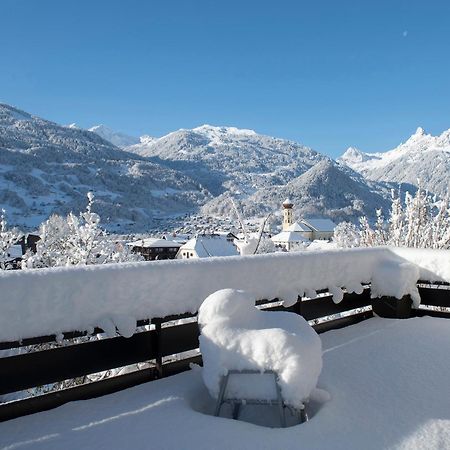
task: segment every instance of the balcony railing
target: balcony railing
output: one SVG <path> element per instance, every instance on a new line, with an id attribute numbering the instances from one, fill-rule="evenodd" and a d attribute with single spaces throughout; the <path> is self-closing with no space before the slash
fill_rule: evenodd
<path id="1" fill-rule="evenodd" d="M 425 315 L 450 317 L 450 277 L 447 271 L 448 252 L 380 248 L 336 252 L 283 254 L 243 258 L 214 258 L 203 261 L 176 261 L 2 273 L 0 277 L 0 349 L 6 356 L 0 358 L 0 396 L 26 390 L 36 391 L 36 387 L 145 362 L 145 368 L 134 367 L 132 372 L 69 388 L 0 404 L 0 421 L 58 406 L 72 400 L 91 398 L 187 370 L 191 363 L 202 363 L 198 349 L 198 329 L 195 312 L 203 299 L 210 293 L 225 287 L 248 289 L 256 295 L 258 307 L 269 311 L 282 310 L 303 315 L 319 333 L 357 323 L 373 316 L 370 283 L 377 268 L 385 262 L 400 264 L 407 262 L 419 268 L 420 279 L 417 284 L 421 299 L 420 308 L 413 308 L 410 299 L 405 295 L 402 311 L 397 306 L 402 302 L 388 297 L 375 300 L 375 310 L 390 317 L 409 317 Z M 343 299 L 338 304 L 333 299 L 337 289 L 343 288 Z M 130 316 L 141 319 L 134 323 L 139 329 L 130 331 Z M 88 340 L 86 336 L 100 334 L 102 338 Z"/>

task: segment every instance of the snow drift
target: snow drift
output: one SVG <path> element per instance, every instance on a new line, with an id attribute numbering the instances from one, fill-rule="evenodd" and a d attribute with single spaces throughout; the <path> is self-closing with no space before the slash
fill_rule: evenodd
<path id="1" fill-rule="evenodd" d="M 107 323 L 113 331 L 115 325 L 121 334 L 128 337 L 133 333 L 136 320 L 197 311 L 204 299 L 215 291 L 226 288 L 242 289 L 248 292 L 256 299 L 283 299 L 286 304 L 293 304 L 302 295 L 314 296 L 316 290 L 327 288 L 331 290 L 336 302 L 342 298 L 342 287 L 355 293 L 361 290 L 361 284 L 372 281 L 375 269 L 388 262 L 401 263 L 409 262 L 417 267 L 419 277 L 433 281 L 450 281 L 450 252 L 443 250 L 396 249 L 380 248 L 339 250 L 323 252 L 297 252 L 239 257 L 207 258 L 200 260 L 180 260 L 53 268 L 22 271 L 0 271 L 0 342 L 76 330 L 89 330 L 98 325 Z M 401 279 L 393 279 L 394 283 L 404 283 Z M 377 295 L 384 294 L 382 285 Z"/>

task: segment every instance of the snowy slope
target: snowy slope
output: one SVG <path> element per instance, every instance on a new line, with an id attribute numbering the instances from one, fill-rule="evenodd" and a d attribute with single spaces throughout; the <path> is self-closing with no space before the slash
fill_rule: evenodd
<path id="1" fill-rule="evenodd" d="M 126 148 L 128 150 L 164 163 L 170 167 L 181 171 L 203 185 L 216 196 L 227 191 L 249 193 L 264 187 L 285 184 L 326 157 L 309 148 L 294 142 L 261 135 L 251 130 L 204 125 L 191 130 L 181 129 L 153 141 L 145 142 Z"/>
<path id="2" fill-rule="evenodd" d="M 207 194 L 194 182 L 178 172 L 122 150 L 92 132 L 74 127 L 64 127 L 31 115 L 10 106 L 0 104 L 0 206 L 7 210 L 9 222 L 20 226 L 35 227 L 53 212 L 66 213 L 71 210 L 78 211 L 86 206 L 86 192 L 91 190 L 96 194 L 95 210 L 107 221 L 106 226 L 115 229 L 147 229 L 155 218 L 176 212 L 188 212 L 205 202 Z"/>
<path id="3" fill-rule="evenodd" d="M 116 146 L 122 148 L 136 144 L 140 142 L 139 138 L 133 137 L 120 132 L 117 132 L 102 124 L 89 128 L 89 131 L 96 133 L 104 139 L 110 142 Z"/>
<path id="4" fill-rule="evenodd" d="M 390 151 L 377 153 L 366 153 L 350 147 L 338 160 L 363 175 L 369 180 L 417 185 L 419 179 L 422 187 L 439 196 L 444 197 L 448 192 L 450 164 L 450 129 L 437 136 L 432 136 L 419 127 L 413 135 L 404 143 Z"/>
<path id="5" fill-rule="evenodd" d="M 334 163 L 327 157 L 303 145 L 290 141 L 262 135 L 251 130 L 205 125 L 190 130 L 182 129 L 159 138 L 141 136 L 139 142 L 122 149 L 112 144 L 124 145 L 135 140 L 102 126 L 92 127 L 92 131 L 80 129 L 75 125 L 64 127 L 31 115 L 7 105 L 0 105 L 0 149 L 2 156 L 0 163 L 0 205 L 7 210 L 10 223 L 33 228 L 53 212 L 64 213 L 70 210 L 78 211 L 85 206 L 85 192 L 93 190 L 97 200 L 96 207 L 109 228 L 130 231 L 144 231 L 156 225 L 156 220 L 180 215 L 203 208 L 203 213 L 214 215 L 230 211 L 230 195 L 240 200 L 248 216 L 260 216 L 268 212 L 279 212 L 281 200 L 288 195 L 296 202 L 296 214 L 327 216 L 340 220 L 356 220 L 362 213 L 373 217 L 375 208 L 386 206 L 387 192 L 383 184 L 367 181 L 351 169 Z"/>
<path id="6" fill-rule="evenodd" d="M 161 138 L 129 147 L 127 149 L 181 171 L 203 185 L 216 196 L 202 208 L 203 213 L 211 215 L 227 214 L 231 211 L 230 196 L 239 198 L 247 216 L 260 216 L 271 211 L 278 211 L 280 207 L 280 200 L 289 196 L 293 198 L 298 215 L 312 215 L 327 216 L 340 220 L 353 220 L 362 214 L 373 216 L 376 208 L 388 206 L 386 189 L 378 183 L 367 182 L 357 173 L 343 166 L 335 164 L 327 157 L 303 145 L 290 141 L 257 134 L 255 131 L 230 127 L 218 127 L 205 125 L 189 130 L 179 130 Z"/>
<path id="7" fill-rule="evenodd" d="M 284 185 L 266 187 L 258 190 L 247 197 L 241 197 L 240 202 L 246 214 L 250 216 L 256 216 L 280 211 L 280 199 L 289 198 L 294 202 L 294 216 L 298 218 L 305 216 L 324 216 L 332 218 L 338 222 L 344 220 L 355 220 L 362 215 L 373 216 L 376 209 L 382 207 L 385 211 L 389 206 L 387 191 L 383 186 L 377 183 L 367 182 L 356 172 L 329 159 L 323 159 L 298 177 L 294 178 Z M 209 201 L 201 210 L 210 214 L 227 212 L 230 208 L 229 194 L 226 193 Z"/>

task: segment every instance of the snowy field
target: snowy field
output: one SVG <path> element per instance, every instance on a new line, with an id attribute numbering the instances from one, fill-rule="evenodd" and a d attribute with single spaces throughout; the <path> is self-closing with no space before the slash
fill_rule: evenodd
<path id="1" fill-rule="evenodd" d="M 199 368 L 182 374 L 139 386 L 100 398 L 67 404 L 57 409 L 21 418 L 0 424 L 0 448 L 5 450 L 38 448 L 43 449 L 201 449 L 379 449 L 402 448 L 439 449 L 450 448 L 450 397 L 449 393 L 450 353 L 450 320 L 424 317 L 405 320 L 391 320 L 374 318 L 356 325 L 322 334 L 324 364 L 318 387 L 328 392 L 329 399 L 324 395 L 318 397 L 310 404 L 311 420 L 305 424 L 291 426 L 285 429 L 271 427 L 279 425 L 275 407 L 244 407 L 242 415 L 243 421 L 235 421 L 225 417 L 217 418 L 210 415 L 214 405 L 203 384 Z"/>

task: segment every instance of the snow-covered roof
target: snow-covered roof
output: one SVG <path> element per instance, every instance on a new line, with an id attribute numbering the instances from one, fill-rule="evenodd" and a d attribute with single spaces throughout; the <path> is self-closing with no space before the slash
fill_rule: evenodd
<path id="1" fill-rule="evenodd" d="M 310 227 L 306 226 L 306 224 L 295 222 L 287 228 L 287 231 L 296 232 L 310 232 L 312 231 Z"/>
<path id="2" fill-rule="evenodd" d="M 181 247 L 181 249 L 194 250 L 200 258 L 215 256 L 235 256 L 239 254 L 237 247 L 227 240 L 226 236 L 214 234 L 216 235 L 200 235 L 191 239 Z"/>
<path id="3" fill-rule="evenodd" d="M 302 221 L 305 225 L 309 226 L 314 229 L 313 230 L 317 231 L 326 232 L 333 232 L 336 226 L 336 225 L 331 219 L 325 218 L 306 218 L 308 219 L 303 219 Z"/>
<path id="4" fill-rule="evenodd" d="M 283 203 L 283 206 L 292 206 L 293 204 L 293 202 L 288 198 L 287 197 Z"/>
<path id="5" fill-rule="evenodd" d="M 172 240 L 153 238 L 146 238 L 126 244 L 133 247 L 156 248 L 172 248 L 176 247 L 179 248 L 182 244 L 178 242 Z"/>
<path id="6" fill-rule="evenodd" d="M 283 231 L 276 235 L 275 235 L 271 238 L 273 242 L 281 242 L 285 243 L 292 242 L 308 242 L 308 240 L 302 236 L 298 232 L 290 231 Z"/>
<path id="7" fill-rule="evenodd" d="M 16 258 L 20 258 L 23 256 L 22 253 L 22 246 L 19 244 L 15 244 L 11 246 L 7 251 L 9 257 L 14 259 Z"/>
<path id="8" fill-rule="evenodd" d="M 215 231 L 214 234 L 218 234 L 217 235 L 226 237 L 231 238 L 238 238 L 238 236 L 234 233 L 230 231 Z"/>

